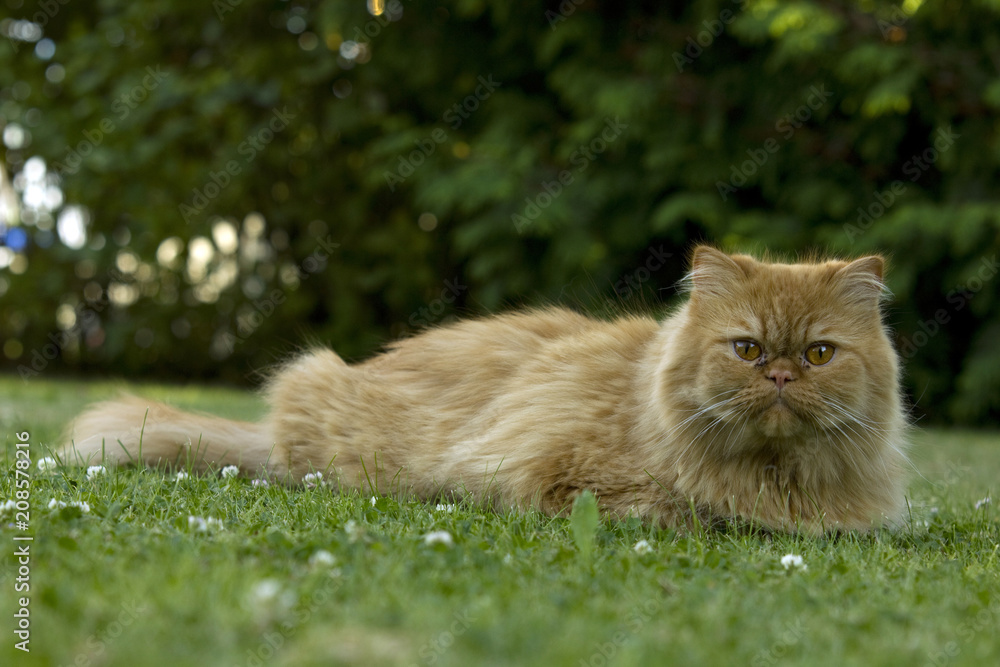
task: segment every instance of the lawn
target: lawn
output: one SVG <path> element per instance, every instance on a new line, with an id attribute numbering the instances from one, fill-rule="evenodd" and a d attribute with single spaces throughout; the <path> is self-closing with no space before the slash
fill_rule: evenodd
<path id="1" fill-rule="evenodd" d="M 36 463 L 56 441 L 65 421 L 87 402 L 113 395 L 120 385 L 0 377 L 0 420 L 6 451 L 0 502 L 15 498 L 16 434 L 28 431 L 31 457 L 30 528 L 19 531 L 12 508 L 0 520 L 0 537 L 8 554 L 0 582 L 0 615 L 5 619 L 0 664 L 7 665 L 422 665 L 977 665 L 1000 665 L 1000 526 L 995 505 L 981 501 L 994 491 L 1000 464 L 1000 434 L 939 429 L 916 430 L 910 519 L 900 530 L 825 538 L 751 534 L 735 529 L 687 533 L 661 530 L 633 521 L 587 525 L 587 512 L 556 520 L 536 513 L 497 515 L 468 504 L 445 506 L 334 494 L 325 488 L 254 487 L 245 479 L 121 468 L 90 476 L 78 467 L 39 472 Z M 131 390 L 185 407 L 246 419 L 262 415 L 263 403 L 251 394 L 216 388 L 142 385 Z M 14 648 L 21 597 L 29 597 L 30 654 Z M 29 545 L 28 575 L 19 574 L 15 550 Z M 800 555 L 804 567 L 781 565 L 787 554 Z"/>

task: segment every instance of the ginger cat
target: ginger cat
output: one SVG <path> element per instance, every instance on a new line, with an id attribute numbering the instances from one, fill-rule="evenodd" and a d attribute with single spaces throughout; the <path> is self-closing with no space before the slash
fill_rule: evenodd
<path id="1" fill-rule="evenodd" d="M 340 486 L 370 493 L 408 493 L 427 499 L 464 492 L 495 506 L 537 507 L 551 515 L 565 510 L 582 490 L 592 490 L 605 512 L 622 517 L 632 514 L 671 527 L 685 524 L 734 518 L 781 531 L 865 530 L 898 520 L 904 505 L 906 423 L 900 397 L 898 362 L 881 317 L 883 259 L 873 256 L 854 260 L 778 265 L 701 246 L 694 251 L 687 302 L 661 323 L 642 315 L 603 322 L 560 308 L 500 315 L 437 328 L 393 344 L 384 354 L 351 366 L 327 349 L 314 350 L 279 368 L 266 388 L 271 414 L 258 424 L 190 414 L 132 396 L 91 406 L 72 423 L 63 455 L 67 461 L 124 463 L 139 458 L 147 464 L 190 462 L 198 469 L 236 465 L 247 474 L 266 474 L 293 481 L 320 470 Z"/>

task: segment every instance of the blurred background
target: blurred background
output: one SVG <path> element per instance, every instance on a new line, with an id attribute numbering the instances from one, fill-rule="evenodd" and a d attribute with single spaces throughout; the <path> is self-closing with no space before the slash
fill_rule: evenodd
<path id="1" fill-rule="evenodd" d="M 907 391 L 923 421 L 986 425 L 1000 417 L 1000 310 L 997 274 L 1000 235 L 1000 4 L 997 0 L 630 2 L 491 0 L 396 1 L 104 0 L 97 2 L 0 0 L 0 371 L 24 378 L 75 376 L 212 381 L 254 386 L 262 369 L 313 342 L 331 345 L 352 361 L 372 354 L 388 341 L 455 318 L 556 301 L 598 314 L 638 308 L 658 312 L 672 304 L 691 248 L 698 241 L 792 258 L 813 252 L 853 255 L 880 252 L 891 256 L 889 321 L 905 361 Z"/>

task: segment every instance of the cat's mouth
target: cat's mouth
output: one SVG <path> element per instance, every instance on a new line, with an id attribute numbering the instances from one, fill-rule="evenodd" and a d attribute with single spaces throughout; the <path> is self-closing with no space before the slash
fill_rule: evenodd
<path id="1" fill-rule="evenodd" d="M 762 408 L 757 417 L 756 424 L 759 431 L 767 437 L 787 437 L 795 434 L 802 426 L 804 421 L 799 413 L 783 395 L 779 394 L 775 398 Z"/>
<path id="2" fill-rule="evenodd" d="M 778 395 L 769 405 L 764 408 L 763 413 L 776 412 L 780 414 L 785 414 L 789 418 L 800 418 L 796 410 L 788 400 L 780 395 Z"/>

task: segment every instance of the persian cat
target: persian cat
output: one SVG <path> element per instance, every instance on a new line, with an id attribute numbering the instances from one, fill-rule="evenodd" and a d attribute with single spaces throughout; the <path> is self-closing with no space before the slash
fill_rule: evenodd
<path id="1" fill-rule="evenodd" d="M 565 510 L 580 492 L 590 489 L 607 515 L 639 517 L 668 526 L 733 519 L 779 531 L 865 530 L 897 521 L 904 506 L 906 423 L 901 402 L 898 361 L 882 320 L 883 260 L 879 257 L 791 264 L 770 263 L 700 245 L 693 254 L 686 302 L 661 322 L 637 315 L 604 322 L 561 308 L 512 313 L 435 328 L 393 344 L 381 355 L 351 366 L 327 348 L 310 351 L 277 370 L 265 389 L 271 413 L 258 424 L 186 413 L 132 396 L 91 406 L 71 424 L 62 456 L 70 463 L 176 463 L 202 470 L 236 464 L 245 475 L 263 474 L 293 482 L 317 470 L 341 488 L 380 494 L 409 494 L 428 500 L 461 493 L 496 507 L 535 507 L 553 515 Z"/>

